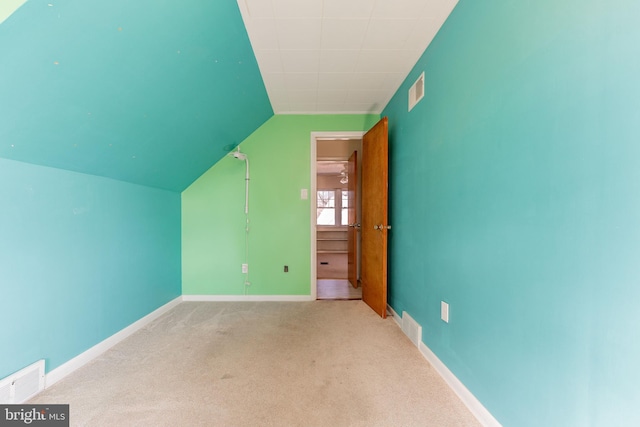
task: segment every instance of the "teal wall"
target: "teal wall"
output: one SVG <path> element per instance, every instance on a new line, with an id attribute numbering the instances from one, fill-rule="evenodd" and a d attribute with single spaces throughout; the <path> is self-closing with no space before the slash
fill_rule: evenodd
<path id="1" fill-rule="evenodd" d="M 272 116 L 273 112 L 236 0 L 190 0 L 186 1 L 156 0 L 29 0 L 0 25 L 0 157 L 106 177 L 147 186 L 180 192 L 225 155 L 225 146 L 236 145 Z M 0 19 L 11 9 L 0 5 Z"/>
<path id="2" fill-rule="evenodd" d="M 380 117 L 375 115 L 275 115 L 241 144 L 242 151 L 248 154 L 250 163 L 250 196 L 249 269 L 251 285 L 246 292 L 250 295 L 310 295 L 310 200 L 300 200 L 300 189 L 310 189 L 310 134 L 314 131 L 367 131 Z M 245 241 L 245 217 L 244 213 L 245 173 L 244 162 L 226 156 L 210 169 L 182 193 L 182 248 L 183 294 L 188 295 L 244 295 L 245 289 L 241 265 L 244 261 Z M 289 265 L 289 273 L 283 273 L 283 265 Z"/>
<path id="3" fill-rule="evenodd" d="M 390 239 L 390 303 L 396 311 L 407 310 L 424 328 L 423 340 L 504 426 L 605 426 L 640 425 L 640 327 L 640 261 L 640 25 L 640 3 L 634 0 L 582 1 L 461 1 L 384 112 L 390 119 L 390 180 L 392 233 Z M 424 69 L 426 73 L 426 98 L 407 114 L 407 89 Z M 439 321 L 440 300 L 450 303 L 450 324 Z"/>
<path id="4" fill-rule="evenodd" d="M 0 340 L 2 347 L 0 354 L 0 379 L 41 358 L 45 359 L 48 372 L 180 295 L 180 194 L 77 173 L 0 159 Z"/>

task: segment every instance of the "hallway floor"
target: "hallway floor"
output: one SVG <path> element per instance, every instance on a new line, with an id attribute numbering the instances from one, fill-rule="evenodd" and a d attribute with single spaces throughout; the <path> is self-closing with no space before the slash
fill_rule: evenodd
<path id="1" fill-rule="evenodd" d="M 345 279 L 317 279 L 317 299 L 326 300 L 358 300 L 362 299 L 362 287 L 355 288 Z"/>

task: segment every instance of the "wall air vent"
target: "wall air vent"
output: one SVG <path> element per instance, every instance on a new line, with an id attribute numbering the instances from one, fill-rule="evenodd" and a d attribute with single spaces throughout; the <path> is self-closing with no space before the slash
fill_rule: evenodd
<path id="1" fill-rule="evenodd" d="M 402 316 L 401 329 L 409 338 L 416 347 L 420 348 L 420 344 L 422 341 L 422 326 L 415 321 L 406 311 L 403 311 Z"/>
<path id="2" fill-rule="evenodd" d="M 425 74 L 423 71 L 414 84 L 410 87 L 409 91 L 408 102 L 408 111 L 411 111 L 416 104 L 424 97 L 424 82 Z"/>
<path id="3" fill-rule="evenodd" d="M 1 380 L 0 381 L 0 404 L 19 404 L 26 401 L 44 389 L 44 383 L 45 377 L 44 373 L 45 363 L 44 359 L 39 361 Z"/>

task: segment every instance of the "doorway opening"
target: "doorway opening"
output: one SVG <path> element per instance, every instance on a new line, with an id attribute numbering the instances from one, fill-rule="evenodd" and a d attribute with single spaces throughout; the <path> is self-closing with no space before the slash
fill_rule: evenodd
<path id="1" fill-rule="evenodd" d="M 362 132 L 346 132 L 342 133 L 312 133 L 311 142 L 311 180 L 312 216 L 311 220 L 312 262 L 312 296 L 318 299 L 332 299 L 349 300 L 362 298 L 362 289 L 358 281 L 359 255 L 359 233 L 356 226 L 359 222 L 360 200 L 358 196 L 361 170 L 353 158 L 362 150 Z"/>

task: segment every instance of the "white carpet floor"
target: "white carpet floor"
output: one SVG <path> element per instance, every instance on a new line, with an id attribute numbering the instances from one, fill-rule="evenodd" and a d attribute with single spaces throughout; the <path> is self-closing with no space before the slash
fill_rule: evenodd
<path id="1" fill-rule="evenodd" d="M 407 426 L 479 426 L 478 422 L 391 319 L 382 320 L 361 301 L 316 301 L 297 303 L 262 302 L 258 303 L 182 303 L 149 325 L 43 392 L 29 403 L 69 403 L 71 426 Z"/>

